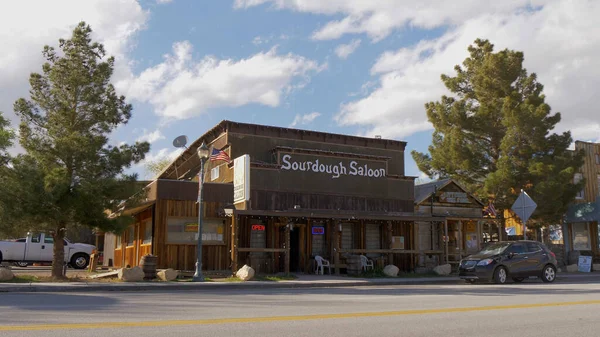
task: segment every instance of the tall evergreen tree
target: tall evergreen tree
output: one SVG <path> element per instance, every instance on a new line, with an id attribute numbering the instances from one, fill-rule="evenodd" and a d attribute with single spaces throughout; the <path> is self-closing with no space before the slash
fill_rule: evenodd
<path id="1" fill-rule="evenodd" d="M 60 53 L 50 46 L 43 47 L 43 55 L 47 62 L 43 64 L 42 74 L 34 73 L 30 76 L 30 99 L 21 98 L 14 103 L 14 110 L 21 119 L 19 140 L 26 153 L 13 159 L 11 170 L 4 180 L 2 203 L 11 205 L 14 221 L 51 233 L 54 239 L 52 276 L 58 278 L 63 277 L 62 269 L 64 257 L 63 239 L 67 230 L 81 225 L 108 230 L 119 229 L 130 223 L 132 219 L 127 217 L 108 218 L 106 210 L 115 210 L 121 200 L 132 194 L 133 182 L 136 177 L 124 174 L 124 169 L 142 160 L 150 148 L 147 142 L 115 147 L 110 145 L 108 136 L 119 125 L 127 123 L 131 116 L 132 106 L 126 103 L 124 96 L 118 96 L 110 81 L 114 66 L 114 57 L 105 57 L 105 51 L 102 45 L 91 40 L 91 27 L 82 22 L 73 31 L 71 38 L 59 40 Z"/>
<path id="2" fill-rule="evenodd" d="M 462 66 L 455 66 L 456 76 L 441 75 L 441 79 L 452 95 L 442 96 L 441 101 L 425 104 L 428 118 L 435 128 L 428 154 L 412 151 L 412 155 L 420 170 L 432 177 L 451 177 L 461 183 L 476 195 L 485 200 L 493 200 L 499 209 L 507 209 L 513 204 L 522 188 L 539 204 L 533 217 L 550 222 L 558 221 L 584 183 L 573 185 L 573 177 L 583 162 L 582 154 L 567 150 L 572 141 L 570 132 L 556 134 L 551 132 L 561 119 L 560 113 L 551 113 L 551 108 L 545 101 L 542 84 L 538 82 L 535 73 L 529 74 L 523 66 L 524 53 L 507 49 L 497 52 L 493 52 L 493 45 L 487 40 L 478 39 L 468 49 L 470 56 L 465 59 Z"/>
<path id="3" fill-rule="evenodd" d="M 10 125 L 9 121 L 4 118 L 2 112 L 0 112 L 0 165 L 7 165 L 9 156 L 6 151 L 12 144 L 14 137 L 14 130 L 10 129 Z"/>

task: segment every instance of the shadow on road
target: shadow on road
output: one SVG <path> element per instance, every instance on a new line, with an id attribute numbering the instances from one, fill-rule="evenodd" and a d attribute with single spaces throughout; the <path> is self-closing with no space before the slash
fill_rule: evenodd
<path id="1" fill-rule="evenodd" d="M 75 310 L 82 311 L 92 311 L 104 309 L 118 304 L 119 300 L 113 297 L 93 296 L 77 294 L 55 293 L 11 293 L 0 295 L 0 310 L 4 308 L 17 308 L 23 310 L 30 310 L 34 311 L 38 310 L 67 311 L 71 311 Z"/>

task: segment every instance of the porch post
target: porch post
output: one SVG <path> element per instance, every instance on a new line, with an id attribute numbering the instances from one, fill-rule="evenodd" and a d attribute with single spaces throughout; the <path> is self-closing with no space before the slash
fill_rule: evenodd
<path id="1" fill-rule="evenodd" d="M 483 247 L 482 227 L 482 225 L 481 220 L 477 220 L 477 230 L 478 246 L 478 250 L 481 250 Z"/>
<path id="2" fill-rule="evenodd" d="M 388 243 L 388 249 L 390 249 L 390 251 L 393 247 L 392 241 L 393 231 L 392 223 L 391 221 L 387 221 L 387 225 Z M 391 253 L 388 253 L 388 260 L 387 264 L 389 265 L 393 265 L 393 253 L 389 252 Z"/>
<path id="3" fill-rule="evenodd" d="M 291 242 L 290 229 L 290 225 L 287 220 L 286 218 L 285 235 L 285 246 L 286 250 L 285 255 L 285 274 L 289 276 L 290 268 L 290 250 L 291 252 L 290 246 Z"/>
<path id="4" fill-rule="evenodd" d="M 447 219 L 444 219 L 444 231 L 445 241 L 444 239 L 445 245 L 445 256 L 446 264 L 448 264 L 449 260 L 449 251 L 448 244 L 449 240 L 448 233 L 448 223 Z"/>
<path id="5" fill-rule="evenodd" d="M 341 224 L 338 219 L 334 223 L 334 248 L 335 246 L 334 253 L 335 274 L 340 276 L 340 252 L 339 252 L 341 248 L 340 246 L 341 232 L 340 230 Z"/>
<path id="6" fill-rule="evenodd" d="M 232 265 L 231 263 L 232 272 L 235 274 L 237 271 L 237 241 L 236 241 L 238 236 L 237 233 L 238 232 L 237 225 L 238 225 L 237 216 L 236 217 L 235 215 L 231 217 L 231 251 L 231 257 Z"/>
<path id="7" fill-rule="evenodd" d="M 462 230 L 463 224 L 461 220 L 458 220 L 458 243 L 457 241 L 458 246 L 459 260 L 462 259 L 463 247 L 463 234 Z"/>

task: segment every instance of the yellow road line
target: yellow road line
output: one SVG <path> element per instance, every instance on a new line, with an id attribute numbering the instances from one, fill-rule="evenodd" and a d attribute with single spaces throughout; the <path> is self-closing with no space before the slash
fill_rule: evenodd
<path id="1" fill-rule="evenodd" d="M 190 325 L 203 325 L 220 324 L 243 323 L 257 323 L 283 321 L 316 320 L 373 317 L 378 317 L 411 315 L 465 312 L 517 309 L 572 306 L 600 304 L 600 300 L 590 300 L 588 301 L 538 303 L 507 305 L 472 307 L 446 308 L 411 310 L 376 312 L 349 313 L 288 316 L 255 317 L 241 318 L 204 319 L 196 320 L 176 320 L 154 321 L 130 322 L 108 322 L 72 324 L 46 324 L 14 326 L 0 326 L 0 331 L 52 330 L 73 329 L 123 328 L 173 326 Z"/>

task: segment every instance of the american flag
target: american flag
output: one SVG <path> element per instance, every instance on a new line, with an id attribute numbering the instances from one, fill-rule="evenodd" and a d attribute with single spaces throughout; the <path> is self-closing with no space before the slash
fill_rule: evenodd
<path id="1" fill-rule="evenodd" d="M 210 161 L 214 161 L 221 160 L 228 162 L 228 163 L 232 161 L 231 160 L 227 153 L 222 150 L 218 150 L 214 148 L 213 148 L 212 152 L 210 156 Z"/>
<path id="2" fill-rule="evenodd" d="M 494 206 L 492 202 L 489 202 L 488 206 L 484 208 L 484 211 L 488 213 L 491 216 L 496 217 L 497 215 L 497 213 Z"/>

